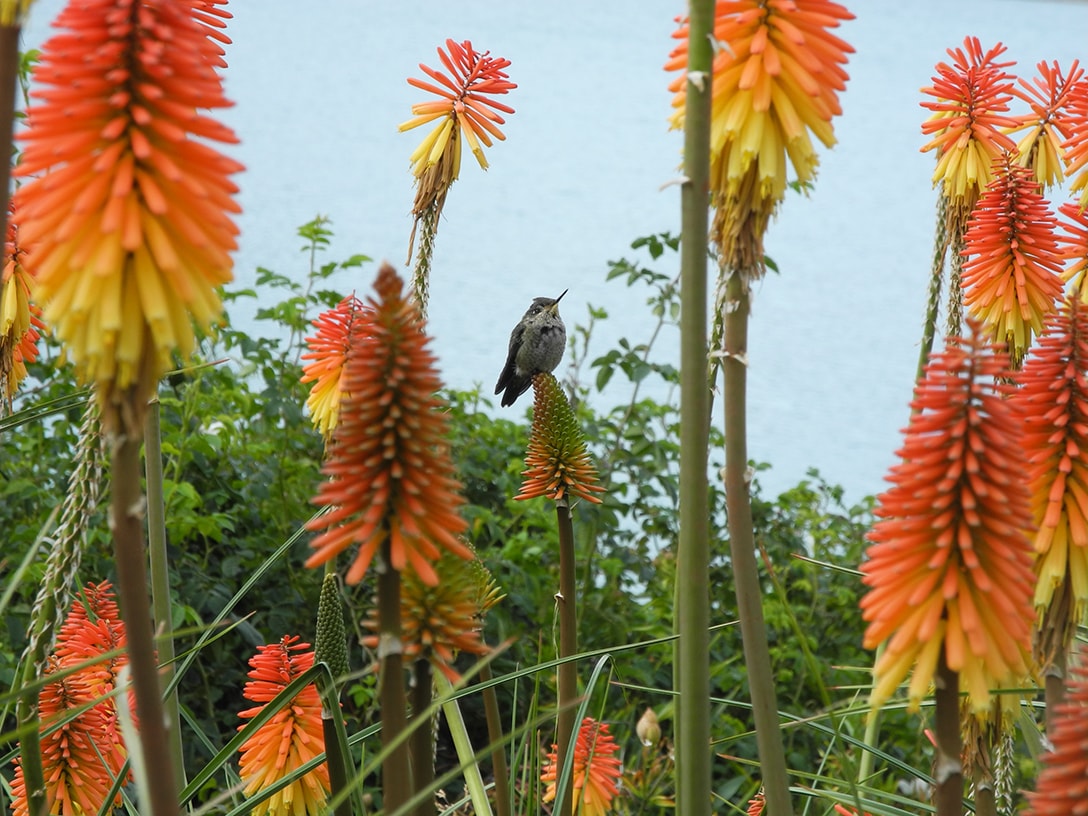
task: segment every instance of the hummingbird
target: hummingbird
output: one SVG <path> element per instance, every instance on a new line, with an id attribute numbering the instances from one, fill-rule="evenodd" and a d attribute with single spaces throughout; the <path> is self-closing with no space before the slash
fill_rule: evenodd
<path id="1" fill-rule="evenodd" d="M 558 298 L 537 297 L 519 322 L 511 332 L 507 359 L 496 385 L 495 394 L 504 393 L 500 404 L 504 407 L 511 405 L 528 389 L 534 376 L 538 373 L 553 371 L 562 359 L 566 343 L 566 333 L 564 324 L 558 312 L 558 303 L 569 290 L 565 290 Z"/>

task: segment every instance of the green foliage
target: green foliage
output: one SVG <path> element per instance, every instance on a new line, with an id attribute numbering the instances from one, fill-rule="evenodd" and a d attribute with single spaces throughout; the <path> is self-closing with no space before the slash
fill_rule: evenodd
<path id="1" fill-rule="evenodd" d="M 299 229 L 311 273 L 301 282 L 267 269 L 257 270 L 260 308 L 251 331 L 227 324 L 204 337 L 198 363 L 170 375 L 160 389 L 168 533 L 175 624 L 191 628 L 178 647 L 182 653 L 251 574 L 313 514 L 311 499 L 321 478 L 322 441 L 302 411 L 308 389 L 299 382 L 302 341 L 316 312 L 334 306 L 343 296 L 322 286 L 336 272 L 357 272 L 370 259 L 358 254 L 342 262 L 318 263 L 332 236 L 327 219 L 320 217 Z M 677 327 L 677 280 L 653 267 L 654 262 L 675 268 L 676 237 L 662 233 L 635 241 L 636 259 L 610 262 L 607 277 L 644 290 L 652 325 L 646 338 L 622 338 L 613 349 L 597 351 L 595 328 L 609 317 L 603 308 L 590 307 L 588 324 L 574 327 L 566 386 L 607 492 L 601 505 L 579 502 L 573 507 L 579 567 L 579 643 L 586 652 L 671 636 L 677 526 L 679 412 L 674 399 L 677 367 L 656 354 L 660 338 Z M 861 651 L 857 576 L 819 563 L 851 567 L 859 563 L 870 505 L 845 506 L 841 490 L 826 484 L 814 470 L 806 481 L 778 497 L 764 497 L 755 483 L 754 518 L 763 561 L 763 588 L 774 666 L 784 707 L 802 717 L 826 711 L 866 677 L 850 667 L 867 666 L 870 657 Z M 497 415 L 491 402 L 477 392 L 447 393 L 452 449 L 464 488 L 469 539 L 507 596 L 487 618 L 485 637 L 492 644 L 515 638 L 491 668 L 496 677 L 555 657 L 554 605 L 559 560 L 553 509 L 545 499 L 517 502 L 529 422 Z M 203 649 L 181 683 L 182 704 L 211 747 L 187 738 L 188 764 L 197 768 L 236 732 L 249 654 L 259 645 L 293 633 L 312 641 L 322 574 L 301 567 L 307 552 L 303 542 L 267 572 L 229 619 L 239 625 Z M 5 569 L 13 569 L 64 494 L 81 411 L 78 406 L 7 430 L 0 448 L 0 529 L 5 529 Z M 658 812 L 667 798 L 659 759 L 636 742 L 633 725 L 647 705 L 658 710 L 666 736 L 670 729 L 671 648 L 666 643 L 615 655 L 613 686 L 599 689 L 601 713 L 639 770 L 638 788 L 655 801 L 642 812 Z M 717 704 L 712 731 L 722 753 L 755 758 L 739 630 L 729 625 L 716 631 L 711 644 L 712 692 Z M 711 479 L 713 624 L 726 624 L 736 619 L 721 483 Z M 0 649 L 0 682 L 12 679 L 40 565 L 37 561 L 6 612 L 6 637 Z M 371 655 L 354 650 L 345 704 L 349 732 L 375 719 Z M 787 733 L 790 767 L 813 772 L 827 761 L 828 737 L 812 729 L 794 728 Z M 92 536 L 79 581 L 113 577 L 104 516 L 87 519 Z M 20 407 L 75 391 L 70 369 L 41 364 Z M 547 673 L 533 679 L 542 685 L 541 699 L 514 701 L 511 687 L 500 688 L 507 723 L 554 701 L 553 676 Z M 754 789 L 757 779 L 717 763 L 716 793 L 733 801 Z M 358 634 L 374 589 L 368 581 L 345 592 L 349 626 Z M 465 704 L 477 749 L 487 742 L 471 698 Z M 711 428 L 712 474 L 721 468 L 721 434 Z M 224 294 L 231 309 L 258 297 L 253 289 Z M 604 388 L 615 405 L 598 410 Z M 664 400 L 643 395 L 649 383 Z"/>

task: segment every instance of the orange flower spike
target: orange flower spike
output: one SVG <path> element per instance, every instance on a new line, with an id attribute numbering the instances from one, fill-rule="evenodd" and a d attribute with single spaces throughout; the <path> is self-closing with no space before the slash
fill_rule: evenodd
<path id="1" fill-rule="evenodd" d="M 1069 186 L 1070 193 L 1080 193 L 1077 203 L 1081 210 L 1088 208 L 1088 82 L 1078 82 L 1075 86 L 1067 107 L 1066 125 L 1069 135 L 1063 145 L 1066 176 L 1072 179 Z"/>
<path id="2" fill-rule="evenodd" d="M 31 301 L 33 290 L 33 280 L 24 267 L 25 251 L 18 239 L 18 231 L 13 218 L 9 217 L 8 221 L 4 260 L 0 277 L 0 397 L 10 403 L 19 385 L 27 374 L 26 364 L 35 362 L 38 354 L 37 342 L 45 328 L 40 308 Z"/>
<path id="3" fill-rule="evenodd" d="M 502 141 L 505 137 L 498 126 L 506 123 L 501 113 L 514 114 L 514 109 L 494 99 L 493 95 L 504 95 L 518 86 L 509 81 L 504 69 L 511 65 L 508 59 L 490 57 L 490 52 L 477 53 L 468 40 L 460 43 L 448 38 L 445 51 L 437 49 L 439 57 L 448 74 L 421 64 L 420 69 L 438 84 L 414 78 L 407 79 L 409 84 L 423 91 L 437 95 L 439 100 L 413 104 L 414 118 L 401 124 L 398 129 L 403 132 L 438 119 L 442 119 L 411 156 L 414 176 L 421 177 L 428 167 L 434 165 L 447 148 L 454 128 L 463 134 L 482 169 L 487 169 L 488 164 L 481 145 L 492 146 L 492 137 Z M 450 181 L 457 178 L 459 171 L 459 156 Z"/>
<path id="4" fill-rule="evenodd" d="M 109 728 L 105 720 L 107 703 L 88 709 L 41 738 L 41 752 L 46 791 L 47 813 L 63 816 L 85 816 L 99 812 L 112 784 L 110 771 L 99 756 L 110 752 Z M 45 683 L 39 697 L 39 714 L 43 732 L 56 722 L 69 716 L 69 711 L 82 705 L 87 701 L 73 686 L 73 676 Z M 13 816 L 31 816 L 21 765 L 17 764 L 12 786 L 13 796 Z M 54 659 L 47 671 L 46 678 L 60 668 Z M 119 807 L 122 799 L 118 792 L 114 804 Z"/>
<path id="5" fill-rule="evenodd" d="M 1007 389 L 994 381 L 1008 376 L 1008 368 L 993 348 L 979 339 L 975 321 L 971 339 L 949 338 L 945 352 L 933 356 L 911 402 L 913 412 L 899 455 L 903 460 L 888 475 L 893 486 L 879 496 L 862 582 L 870 588 L 860 604 L 867 627 L 863 644 L 870 649 L 887 640 L 887 648 L 874 666 L 873 708 L 880 707 L 915 667 L 908 693 L 910 705 L 916 708 L 927 691 L 943 648 L 949 667 L 960 674 L 974 711 L 987 709 L 990 689 L 1019 681 L 1026 672 L 1032 625 L 1032 553 L 1025 531 L 1031 528 L 1030 504 L 1021 473 L 1026 471 L 1021 426 L 1015 407 L 1003 397 Z"/>
<path id="6" fill-rule="evenodd" d="M 1068 220 L 1059 220 L 1060 231 L 1058 237 L 1058 241 L 1062 248 L 1061 253 L 1062 259 L 1069 264 L 1062 276 L 1065 281 L 1073 281 L 1073 296 L 1079 296 L 1082 302 L 1088 303 L 1088 288 L 1085 284 L 1085 280 L 1088 275 L 1088 210 L 1075 203 L 1067 202 L 1060 206 L 1059 213 Z"/>
<path id="7" fill-rule="evenodd" d="M 311 361 L 303 366 L 302 383 L 314 382 L 307 400 L 312 422 L 328 443 L 339 420 L 341 402 L 343 398 L 343 378 L 353 325 L 364 305 L 358 298 L 353 295 L 342 300 L 336 307 L 321 314 L 313 323 L 318 332 L 305 340 L 309 351 L 301 355 L 302 359 Z"/>
<path id="8" fill-rule="evenodd" d="M 359 583 L 385 538 L 390 538 L 392 567 L 401 571 L 410 566 L 426 584 L 434 585 L 439 580 L 431 564 L 444 549 L 466 559 L 473 554 L 457 537 L 468 526 L 458 514 L 462 501 L 446 441 L 448 424 L 437 394 L 441 384 L 416 303 L 405 298 L 402 280 L 387 263 L 379 271 L 375 285 L 377 299 L 371 298 L 351 326 L 350 351 L 342 378 L 341 412 L 323 472 L 327 477 L 313 503 L 334 509 L 310 523 L 310 529 L 322 531 L 310 544 L 314 551 L 306 563 L 313 568 L 356 543 L 360 549 L 346 575 L 347 583 Z"/>
<path id="9" fill-rule="evenodd" d="M 921 89 L 937 101 L 922 101 L 921 106 L 935 112 L 922 125 L 922 133 L 934 136 L 921 150 L 937 150 L 938 163 L 933 176 L 933 185 L 943 182 L 944 192 L 965 221 L 980 193 L 993 181 L 991 169 L 995 160 L 1007 151 L 1015 151 L 1016 145 L 1001 129 L 1016 127 L 1018 120 L 1005 114 L 1013 97 L 1014 80 L 1004 69 L 1015 63 L 996 61 L 1007 49 L 999 43 L 985 53 L 977 37 L 967 37 L 962 49 L 947 49 L 953 64 L 939 63 L 932 86 Z"/>
<path id="10" fill-rule="evenodd" d="M 1039 73 L 1033 84 L 1018 78 L 1019 88 L 1014 88 L 1014 94 L 1030 106 L 1031 112 L 1018 118 L 1020 123 L 1009 132 L 1029 129 L 1015 146 L 1019 164 L 1033 168 L 1035 179 L 1044 189 L 1063 181 L 1063 144 L 1074 136 L 1074 120 L 1071 115 L 1079 98 L 1088 93 L 1088 84 L 1084 78 L 1085 72 L 1075 59 L 1068 72 L 1063 75 L 1056 61 L 1050 66 L 1044 61 L 1037 65 Z"/>
<path id="11" fill-rule="evenodd" d="M 574 812 L 589 816 L 602 816 L 609 811 L 613 799 L 618 793 L 617 783 L 621 775 L 621 760 L 617 757 L 618 747 L 609 731 L 608 725 L 588 717 L 583 720 L 575 742 L 571 784 L 574 801 Z M 547 783 L 543 799 L 545 803 L 553 801 L 556 794 L 558 765 L 556 746 L 552 748 L 540 780 Z"/>
<path id="12" fill-rule="evenodd" d="M 1088 607 L 1088 307 L 1075 297 L 1048 318 L 1047 329 L 1017 378 L 1019 388 L 1012 397 L 1019 404 L 1025 428 L 1024 445 L 1029 457 L 1028 475 L 1035 525 L 1034 544 L 1037 580 L 1034 605 L 1041 614 L 1052 604 L 1056 590 L 1067 578 L 1071 580 L 1074 606 L 1069 615 L 1079 621 Z"/>
<path id="13" fill-rule="evenodd" d="M 321 702 L 315 685 L 311 683 L 240 746 L 239 770 L 248 796 L 269 787 L 325 750 L 321 718 Z M 312 666 L 314 655 L 308 643 L 300 643 L 298 636 L 285 636 L 279 642 L 259 647 L 257 653 L 249 662 L 252 669 L 243 693 L 247 700 L 260 703 L 268 703 L 291 682 Z M 262 816 L 317 816 L 325 812 L 330 789 L 327 763 L 323 763 L 274 794 L 253 812 Z M 239 712 L 241 718 L 252 718 L 263 710 L 263 705 Z"/>
<path id="14" fill-rule="evenodd" d="M 207 0 L 170 3 L 147 0 L 83 0 L 71 3 L 57 18 L 58 33 L 43 46 L 25 131 L 19 135 L 25 146 L 16 174 L 31 178 L 15 194 L 20 233 L 48 322 L 54 326 L 83 378 L 97 383 L 104 407 L 117 403 L 121 393 L 135 387 L 135 402 L 141 404 L 153 393 L 175 350 L 188 356 L 195 344 L 192 320 L 205 327 L 222 312 L 215 288 L 231 279 L 230 252 L 236 248 L 236 187 L 228 178 L 243 168 L 207 145 L 206 141 L 237 142 L 232 131 L 197 111 L 228 106 L 215 67 L 222 64 L 222 49 L 210 35 Z"/>
<path id="15" fill-rule="evenodd" d="M 964 301 L 970 313 L 983 321 L 996 342 L 1007 342 L 1014 367 L 1018 368 L 1034 334 L 1041 333 L 1044 319 L 1062 293 L 1062 259 L 1055 229 L 1057 222 L 1047 202 L 1038 192 L 1038 185 L 1030 169 L 1019 165 L 1010 153 L 995 160 L 994 180 L 974 208 L 966 230 L 963 275 Z"/>
<path id="16" fill-rule="evenodd" d="M 1053 734 L 1048 727 L 1052 748 L 1042 758 L 1042 767 L 1037 780 L 1035 791 L 1026 793 L 1028 804 L 1023 816 L 1084 816 L 1088 799 L 1088 753 L 1084 750 L 1088 742 L 1088 667 L 1083 663 L 1085 656 L 1081 654 L 1081 665 L 1072 667 L 1065 701 L 1057 705 L 1054 712 L 1047 713 L 1054 718 Z"/>

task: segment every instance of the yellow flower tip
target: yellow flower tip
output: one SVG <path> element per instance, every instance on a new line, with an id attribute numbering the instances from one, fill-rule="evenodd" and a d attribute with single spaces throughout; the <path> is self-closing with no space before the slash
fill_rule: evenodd
<path id="1" fill-rule="evenodd" d="M 272 786 L 323 751 L 324 743 L 320 698 L 315 685 L 310 683 L 240 746 L 239 773 L 248 796 Z M 263 711 L 264 707 L 291 682 L 313 665 L 314 654 L 307 643 L 301 643 L 299 636 L 285 636 L 279 642 L 259 647 L 256 655 L 249 660 L 251 670 L 243 694 L 246 699 L 262 704 L 240 712 L 239 716 L 245 719 L 254 717 Z M 259 810 L 266 816 L 318 816 L 325 813 L 330 787 L 327 763 L 322 763 L 274 794 Z"/>
<path id="2" fill-rule="evenodd" d="M 577 496 L 593 503 L 602 503 L 597 494 L 606 489 L 598 483 L 596 471 L 588 452 L 576 418 L 568 400 L 557 380 L 551 373 L 539 373 L 533 378 L 534 396 L 533 423 L 531 428 L 522 487 L 515 499 L 522 500 L 543 496 L 559 501 Z"/>
<path id="3" fill-rule="evenodd" d="M 309 525 L 320 533 L 311 543 L 314 552 L 306 563 L 313 568 L 356 543 L 359 549 L 344 579 L 353 584 L 360 581 L 380 547 L 388 541 L 392 569 L 411 569 L 426 583 L 433 585 L 439 581 L 432 564 L 444 550 L 463 558 L 472 558 L 471 550 L 458 538 L 467 525 L 458 513 L 463 502 L 446 441 L 449 422 L 436 395 L 442 385 L 416 303 L 405 296 L 403 281 L 390 265 L 384 263 L 375 282 L 376 297 L 368 299 L 351 324 L 341 381 L 340 413 L 323 471 L 327 477 L 313 503 L 332 509 Z"/>
<path id="4" fill-rule="evenodd" d="M 621 774 L 621 762 L 618 756 L 618 746 L 610 734 L 608 725 L 587 717 L 582 721 L 574 743 L 571 788 L 575 812 L 590 816 L 604 816 L 610 809 L 614 798 L 618 792 L 618 784 Z M 547 783 L 543 799 L 545 803 L 554 801 L 557 791 L 558 763 L 557 750 L 554 744 L 541 775 L 541 781 Z"/>
<path id="5" fill-rule="evenodd" d="M 1026 533 L 1033 526 L 1029 497 L 1021 475 L 1028 469 L 1017 408 L 1005 396 L 1006 388 L 994 383 L 1009 378 L 1007 358 L 979 337 L 980 325 L 972 320 L 971 338 L 949 338 L 944 352 L 933 355 L 915 392 L 912 416 L 899 454 L 903 460 L 888 475 L 893 486 L 878 498 L 877 521 L 868 536 L 871 543 L 862 570 L 869 590 L 859 603 L 867 626 L 864 641 L 867 649 L 887 640 L 887 647 L 874 667 L 873 708 L 881 706 L 913 670 L 908 695 L 913 707 L 927 694 L 942 650 L 949 668 L 960 673 L 972 709 L 981 710 L 990 704 L 990 690 L 1019 682 L 1028 669 L 1033 618 L 1032 548 Z"/>
<path id="6" fill-rule="evenodd" d="M 7 231 L 7 238 L 0 282 L 0 397 L 10 405 L 18 386 L 27 376 L 26 364 L 35 362 L 38 356 L 37 341 L 45 330 L 40 308 L 31 301 L 33 290 L 33 279 L 24 269 L 25 250 L 19 245 L 17 228 L 9 216 Z"/>
<path id="7" fill-rule="evenodd" d="M 234 185 L 228 178 L 242 167 L 211 148 L 207 141 L 235 142 L 234 133 L 206 116 L 193 116 L 190 111 L 228 106 L 216 68 L 222 61 L 217 11 L 204 4 L 167 3 L 151 6 L 132 0 L 117 2 L 92 0 L 67 6 L 54 23 L 62 31 L 44 45 L 33 75 L 36 102 L 27 111 L 27 129 L 18 136 L 25 144 L 17 174 L 28 179 L 15 193 L 20 237 L 46 313 L 83 380 L 96 383 L 108 430 L 140 431 L 125 425 L 139 416 L 174 354 L 190 355 L 195 344 L 193 322 L 205 327 L 221 313 L 215 288 L 231 279 L 231 253 L 236 247 Z M 71 87 L 88 87 L 91 96 L 78 111 L 71 107 Z M 112 70 L 119 64 L 139 61 L 144 69 L 138 73 Z M 158 87 L 161 77 L 171 77 L 168 91 Z"/>

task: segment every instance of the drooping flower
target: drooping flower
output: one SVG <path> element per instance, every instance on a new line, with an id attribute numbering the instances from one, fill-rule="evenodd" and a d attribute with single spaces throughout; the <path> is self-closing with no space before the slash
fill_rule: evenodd
<path id="1" fill-rule="evenodd" d="M 1006 342 L 1014 369 L 1019 367 L 1033 335 L 1041 332 L 1045 316 L 1052 311 L 1062 291 L 1062 261 L 1055 232 L 1056 220 L 1047 202 L 1040 194 L 1031 169 L 1018 165 L 1011 154 L 1006 154 L 995 161 L 994 180 L 976 205 L 968 223 L 965 240 L 963 275 L 964 301 L 969 313 L 981 319 L 996 342 Z"/>
<path id="2" fill-rule="evenodd" d="M 1032 84 L 1022 78 L 1018 79 L 1019 87 L 1012 91 L 1030 106 L 1031 112 L 1019 117 L 1019 123 L 1010 132 L 1027 131 L 1015 147 L 1018 163 L 1033 169 L 1033 176 L 1043 190 L 1064 180 L 1064 154 L 1063 143 L 1072 138 L 1074 121 L 1070 118 L 1071 107 L 1081 95 L 1088 93 L 1084 69 L 1079 67 L 1079 61 L 1074 60 L 1068 72 L 1063 75 L 1057 62 L 1049 65 L 1044 61 L 1037 64 L 1039 75 Z"/>
<path id="3" fill-rule="evenodd" d="M 1047 714 L 1055 721 L 1052 729 L 1047 730 L 1053 748 L 1043 756 L 1035 791 L 1027 793 L 1028 806 L 1023 816 L 1083 816 L 1088 810 L 1088 751 L 1084 750 L 1088 742 L 1088 665 L 1083 664 L 1071 668 L 1065 701 L 1055 706 L 1055 710 Z"/>
<path id="4" fill-rule="evenodd" d="M 574 812 L 589 816 L 601 816 L 609 811 L 613 799 L 618 792 L 617 783 L 621 774 L 621 762 L 617 755 L 618 747 L 610 733 L 608 725 L 587 717 L 582 721 L 575 744 L 571 780 Z M 554 801 L 556 793 L 558 768 L 557 751 L 554 745 L 541 776 L 541 781 L 547 783 L 543 799 L 545 803 Z"/>
<path id="5" fill-rule="evenodd" d="M 1012 396 L 1020 408 L 1025 430 L 1024 445 L 1029 461 L 1028 477 L 1035 530 L 1034 538 L 1036 584 L 1033 602 L 1038 613 L 1036 653 L 1045 666 L 1067 650 L 1077 625 L 1088 608 L 1088 308 L 1075 296 L 1048 318 L 1045 332 L 1017 378 L 1019 387 Z"/>
<path id="6" fill-rule="evenodd" d="M 27 374 L 26 364 L 35 362 L 38 354 L 37 342 L 45 328 L 39 307 L 31 301 L 33 282 L 24 267 L 25 250 L 18 241 L 18 229 L 9 216 L 2 274 L 0 281 L 0 397 L 10 403 L 19 385 Z"/>
<path id="7" fill-rule="evenodd" d="M 598 483 L 596 471 L 586 447 L 579 425 L 568 400 L 553 374 L 545 372 L 533 377 L 534 395 L 533 418 L 521 491 L 514 499 L 522 500 L 543 496 L 556 500 L 568 499 L 577 496 L 594 503 L 600 503 L 601 499 L 594 495 L 606 489 Z"/>
<path id="8" fill-rule="evenodd" d="M 318 332 L 305 340 L 309 351 L 301 355 L 303 360 L 311 360 L 303 368 L 302 383 L 314 382 L 307 400 L 312 422 L 328 443 L 339 420 L 341 403 L 344 397 L 343 382 L 346 361 L 349 349 L 353 323 L 359 316 L 364 305 L 355 295 L 344 298 L 335 308 L 324 312 L 312 322 Z"/>
<path id="9" fill-rule="evenodd" d="M 923 93 L 933 97 L 936 101 L 922 101 L 921 106 L 934 112 L 922 125 L 922 133 L 934 136 L 921 150 L 936 150 L 937 166 L 932 178 L 934 185 L 941 184 L 949 203 L 951 224 L 958 226 L 965 223 L 979 196 L 993 180 L 992 168 L 1003 153 L 1015 150 L 1016 145 L 1002 129 L 1015 127 L 1019 120 L 1006 114 L 1014 92 L 1014 79 L 1004 69 L 1015 63 L 996 61 L 1007 49 L 1000 43 L 984 53 L 978 37 L 966 37 L 963 48 L 947 49 L 953 64 L 937 63 L 937 75 L 932 78 L 933 85 L 922 89 Z"/>
<path id="10" fill-rule="evenodd" d="M 1062 276 L 1065 281 L 1072 281 L 1072 288 L 1074 295 L 1079 297 L 1083 302 L 1088 303 L 1088 287 L 1084 284 L 1088 275 L 1088 210 L 1073 202 L 1066 202 L 1059 207 L 1059 213 L 1067 219 L 1058 221 L 1059 231 L 1057 239 L 1062 248 L 1061 253 L 1062 260 L 1068 264 Z"/>
<path id="11" fill-rule="evenodd" d="M 1065 171 L 1066 177 L 1072 179 L 1069 185 L 1070 193 L 1081 192 L 1077 203 L 1081 210 L 1088 208 L 1088 83 L 1081 82 L 1077 85 L 1068 106 L 1067 124 L 1070 136 L 1062 145 L 1066 166 Z"/>
<path id="12" fill-rule="evenodd" d="M 991 690 L 1019 681 L 1027 672 L 1032 622 L 1033 560 L 1027 533 L 1032 521 L 1023 475 L 1027 468 L 1020 421 L 1014 406 L 1003 397 L 1008 387 L 995 382 L 1010 372 L 995 348 L 982 341 L 976 324 L 971 338 L 948 338 L 944 352 L 933 355 L 915 391 L 912 416 L 899 455 L 903 460 L 887 476 L 892 486 L 879 497 L 866 560 L 862 565 L 863 583 L 870 588 L 859 604 L 868 624 L 863 644 L 870 649 L 887 640 L 887 647 L 875 664 L 871 705 L 878 708 L 915 667 L 908 691 L 910 705 L 916 708 L 928 690 L 942 650 L 949 669 L 958 672 L 973 711 L 987 709 Z"/>
<path id="13" fill-rule="evenodd" d="M 762 238 L 770 216 L 785 193 L 787 163 L 792 164 L 799 183 L 806 184 L 814 179 L 818 158 L 810 137 L 814 136 L 829 148 L 836 142 L 830 120 L 841 112 L 838 96 L 849 77 L 842 68 L 853 48 L 830 31 L 853 17 L 843 6 L 828 0 L 717 0 L 713 35 L 717 45 L 713 65 L 710 159 L 710 186 L 715 214 L 712 234 L 728 268 L 756 272 L 762 270 Z M 688 76 L 688 22 L 685 18 L 673 36 L 680 41 L 664 68 L 685 72 L 668 86 L 674 93 L 671 126 L 682 129 Z"/>
<path id="14" fill-rule="evenodd" d="M 435 585 L 426 584 L 415 572 L 404 573 L 401 584 L 401 638 L 405 663 L 419 659 L 427 660 L 454 684 L 461 679 L 453 666 L 458 653 L 484 654 L 489 650 L 481 635 L 483 617 L 487 610 L 502 597 L 486 568 L 475 558 L 466 560 L 444 551 L 433 565 L 439 580 Z M 381 630 L 378 608 L 375 604 L 363 624 L 372 634 L 362 639 L 365 646 L 377 650 Z"/>
<path id="15" fill-rule="evenodd" d="M 746 816 L 762 816 L 766 804 L 765 797 L 765 791 L 762 785 L 758 792 L 749 802 L 746 812 Z"/>
<path id="16" fill-rule="evenodd" d="M 237 230 L 229 215 L 239 210 L 229 176 L 242 168 L 205 143 L 238 141 L 231 130 L 197 111 L 228 106 L 216 69 L 223 51 L 208 35 L 207 16 L 214 5 L 204 0 L 82 0 L 70 3 L 54 24 L 63 30 L 44 45 L 33 78 L 36 88 L 21 138 L 26 143 L 16 173 L 28 179 L 15 194 L 20 234 L 48 323 L 54 327 L 83 379 L 96 383 L 108 428 L 138 432 L 139 413 L 170 365 L 173 351 L 188 356 L 195 345 L 193 322 L 205 327 L 222 312 L 215 287 L 230 280 Z M 122 402 L 132 403 L 123 416 L 113 410 Z"/>
<path id="17" fill-rule="evenodd" d="M 239 772 L 245 785 L 244 794 L 250 796 L 274 784 L 324 751 L 320 698 L 315 685 L 310 683 L 240 746 Z M 244 690 L 245 699 L 262 704 L 268 703 L 290 683 L 313 665 L 314 655 L 308 643 L 301 643 L 298 636 L 284 636 L 279 642 L 261 646 L 249 662 L 252 670 Z M 317 816 L 325 812 L 330 786 L 327 764 L 322 763 L 275 793 L 251 811 L 252 816 Z M 241 718 L 253 718 L 265 707 L 260 705 L 238 713 Z"/>
<path id="18" fill-rule="evenodd" d="M 441 385 L 416 304 L 404 297 L 402 281 L 390 265 L 384 264 L 374 284 L 378 299 L 368 298 L 365 317 L 352 322 L 351 350 L 341 382 L 345 396 L 323 473 L 328 476 L 313 503 L 333 508 L 310 524 L 310 529 L 323 531 L 310 543 L 314 551 L 306 565 L 314 568 L 355 543 L 360 546 L 354 562 L 345 576 L 348 584 L 360 581 L 383 541 L 390 540 L 392 568 L 401 571 L 410 566 L 424 582 L 432 585 L 439 580 L 431 564 L 443 549 L 467 559 L 473 554 L 457 537 L 467 526 L 458 513 L 462 501 L 447 445 L 447 421 L 436 393 Z"/>

